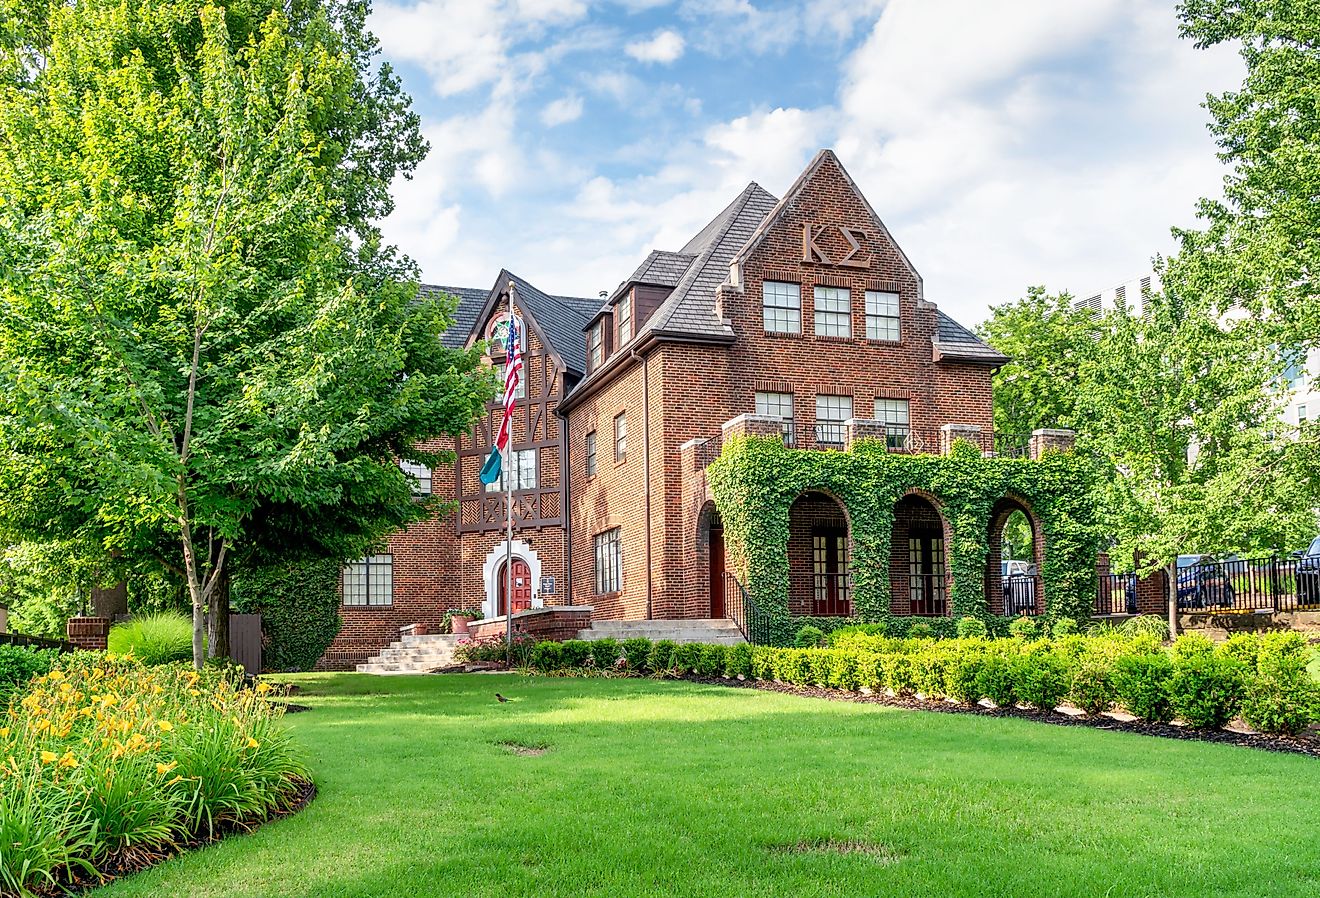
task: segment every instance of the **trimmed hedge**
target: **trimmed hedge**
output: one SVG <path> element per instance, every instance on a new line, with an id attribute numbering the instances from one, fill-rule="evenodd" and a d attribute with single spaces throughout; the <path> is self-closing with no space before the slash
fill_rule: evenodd
<path id="1" fill-rule="evenodd" d="M 1218 647 L 1196 637 L 1184 637 L 1167 649 L 1152 635 L 1070 635 L 1054 638 L 900 638 L 870 633 L 863 626 L 832 634 L 830 647 L 779 648 L 744 644 L 728 646 L 635 639 L 538 643 L 530 654 L 529 668 L 542 674 L 597 674 L 745 678 L 854 691 L 863 689 L 972 703 L 987 699 L 1001 707 L 1020 703 L 1048 712 L 1067 700 L 1091 716 L 1119 707 L 1148 722 L 1165 723 L 1176 717 L 1195 727 L 1220 728 L 1241 711 L 1252 726 L 1266 733 L 1296 733 L 1320 718 L 1320 687 L 1305 670 L 1311 649 L 1295 634 L 1241 635 Z"/>

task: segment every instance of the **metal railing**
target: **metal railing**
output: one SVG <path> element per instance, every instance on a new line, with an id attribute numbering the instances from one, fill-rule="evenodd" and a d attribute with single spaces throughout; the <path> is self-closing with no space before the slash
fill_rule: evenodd
<path id="1" fill-rule="evenodd" d="M 1002 579 L 1003 613 L 1007 616 L 1036 616 L 1043 612 L 1042 604 L 1039 600 L 1042 593 L 1039 576 L 1014 576 Z"/>
<path id="2" fill-rule="evenodd" d="M 847 443 L 847 427 L 841 422 L 828 421 L 809 424 L 788 420 L 783 423 L 785 444 L 788 448 L 843 450 Z M 940 445 L 938 434 L 921 433 L 905 425 L 885 425 L 883 441 L 889 452 L 905 454 L 920 453 L 939 453 Z"/>
<path id="3" fill-rule="evenodd" d="M 792 571 L 790 575 L 789 585 L 790 607 L 797 614 L 814 616 L 852 616 L 851 594 L 852 590 L 851 576 L 847 573 L 820 573 L 808 571 Z"/>
<path id="4" fill-rule="evenodd" d="M 1136 577 L 1134 573 L 1102 575 L 1099 580 L 1094 614 L 1102 616 L 1115 615 L 1132 615 L 1137 614 Z"/>
<path id="5" fill-rule="evenodd" d="M 1263 611 L 1282 612 L 1320 608 L 1320 568 L 1305 560 L 1272 557 L 1268 558 L 1202 562 L 1177 569 L 1176 584 L 1178 609 L 1185 611 L 1234 612 L 1240 613 Z"/>
<path id="6" fill-rule="evenodd" d="M 725 571 L 724 594 L 725 612 L 735 623 L 746 640 L 752 644 L 763 645 L 772 644 L 770 622 L 759 610 L 746 589 L 731 572 Z"/>
<path id="7" fill-rule="evenodd" d="M 0 644 L 4 644 L 42 649 L 54 649 L 63 653 L 73 652 L 76 647 L 71 643 L 65 641 L 24 635 L 15 633 L 0 633 Z"/>

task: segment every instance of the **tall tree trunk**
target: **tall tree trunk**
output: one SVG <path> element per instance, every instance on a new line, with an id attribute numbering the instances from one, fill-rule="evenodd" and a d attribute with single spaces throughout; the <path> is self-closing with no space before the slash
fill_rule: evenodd
<path id="1" fill-rule="evenodd" d="M 1178 634 L 1177 581 L 1177 570 L 1176 561 L 1165 568 L 1166 586 L 1168 601 L 1168 618 L 1170 639 L 1176 639 Z"/>
<path id="2" fill-rule="evenodd" d="M 219 573 L 210 597 L 207 621 L 208 658 L 230 658 L 229 622 L 230 612 L 230 572 L 227 564 Z"/>

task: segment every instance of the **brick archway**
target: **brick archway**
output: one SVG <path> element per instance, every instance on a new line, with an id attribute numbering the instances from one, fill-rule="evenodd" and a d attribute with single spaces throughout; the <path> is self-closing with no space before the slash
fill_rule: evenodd
<path id="1" fill-rule="evenodd" d="M 848 616 L 852 615 L 851 560 L 851 534 L 846 508 L 837 498 L 821 490 L 808 490 L 799 495 L 789 508 L 788 560 L 789 564 L 789 609 L 793 615 L 827 616 Z"/>
<path id="2" fill-rule="evenodd" d="M 950 596 L 952 589 L 950 555 L 951 530 L 936 498 L 921 491 L 910 491 L 895 504 L 890 549 L 891 614 L 905 616 L 948 616 L 951 612 Z"/>
<path id="3" fill-rule="evenodd" d="M 985 580 L 985 593 L 988 610 L 995 614 L 1042 614 L 1046 608 L 1043 582 L 1040 573 L 1044 559 L 1044 540 L 1040 521 L 1029 503 L 1020 497 L 1010 495 L 1000 498 L 992 508 L 988 523 Z M 1010 518 L 1016 514 L 1024 515 L 1031 532 L 1031 558 L 1004 559 L 1004 532 Z M 1012 576 L 1006 590 L 1003 575 L 1003 562 L 1007 560 L 1030 562 L 1034 567 L 1034 574 Z"/>

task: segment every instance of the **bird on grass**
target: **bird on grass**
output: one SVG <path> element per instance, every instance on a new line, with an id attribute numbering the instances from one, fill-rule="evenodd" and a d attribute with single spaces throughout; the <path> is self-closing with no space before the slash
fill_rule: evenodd
<path id="1" fill-rule="evenodd" d="M 498 692 L 495 695 L 496 699 L 501 703 L 507 703 L 509 700 Z"/>

